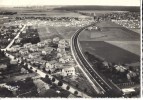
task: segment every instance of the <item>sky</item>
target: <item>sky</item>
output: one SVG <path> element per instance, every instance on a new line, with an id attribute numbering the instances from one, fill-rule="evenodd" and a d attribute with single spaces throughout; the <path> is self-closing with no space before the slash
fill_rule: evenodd
<path id="1" fill-rule="evenodd" d="M 111 5 L 116 6 L 140 6 L 140 0 L 0 0 L 0 7 L 5 6 L 31 6 L 35 5 L 39 6 L 44 5 L 100 5 L 113 6 Z"/>

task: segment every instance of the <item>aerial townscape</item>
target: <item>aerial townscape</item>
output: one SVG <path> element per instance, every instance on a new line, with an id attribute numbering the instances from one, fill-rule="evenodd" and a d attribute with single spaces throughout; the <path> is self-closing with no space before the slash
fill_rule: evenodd
<path id="1" fill-rule="evenodd" d="M 17 97 L 15 98 L 31 97 L 64 98 L 104 98 L 108 97 L 113 98 L 139 98 L 141 94 L 140 85 L 141 72 L 140 65 L 140 30 L 141 26 L 140 19 L 140 7 L 122 7 L 113 6 L 109 7 L 93 6 L 27 6 L 25 7 L 0 7 L 0 97 Z"/>

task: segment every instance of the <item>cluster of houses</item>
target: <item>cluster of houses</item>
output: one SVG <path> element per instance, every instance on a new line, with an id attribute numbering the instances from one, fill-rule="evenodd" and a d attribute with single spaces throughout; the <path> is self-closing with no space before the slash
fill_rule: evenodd
<path id="1" fill-rule="evenodd" d="M 130 70 L 129 70 L 123 66 L 121 65 L 116 65 L 114 66 L 117 71 L 120 72 L 125 72 L 126 70 L 130 71 L 127 73 L 127 79 L 130 80 L 131 80 L 131 78 L 136 76 L 138 75 L 134 72 Z"/>
<path id="2" fill-rule="evenodd" d="M 8 45 L 6 44 L 9 44 L 12 39 L 16 36 L 18 32 L 22 27 L 22 25 L 18 25 L 14 26 L 10 25 L 3 25 L 2 27 L 1 25 L 0 32 L 0 44 L 1 48 L 6 48 L 4 47 Z"/>
<path id="3" fill-rule="evenodd" d="M 37 64 L 42 68 L 40 69 L 45 68 L 45 71 L 49 72 L 47 71 L 55 72 L 56 69 L 59 69 L 60 74 L 64 76 L 73 75 L 75 75 L 75 68 L 74 66 L 75 64 L 72 65 L 72 63 L 74 63 L 74 59 L 72 57 L 71 53 L 68 52 L 64 49 L 69 46 L 69 44 L 65 39 L 61 39 L 58 37 L 56 37 L 52 39 L 48 39 L 40 42 L 36 44 L 27 43 L 22 47 L 18 46 L 20 45 L 15 45 L 8 50 L 11 53 L 19 54 L 20 56 L 18 57 L 22 57 L 25 58 L 28 62 L 29 60 L 31 64 Z M 44 56 L 48 54 L 52 54 L 50 53 L 54 50 L 58 51 L 57 52 L 57 54 L 56 58 L 54 58 L 55 60 L 50 61 L 46 61 L 42 59 L 42 56 Z M 51 42 L 59 44 L 58 45 L 57 49 L 49 46 L 47 45 Z M 71 65 L 69 65 L 70 63 Z"/>
<path id="4" fill-rule="evenodd" d="M 140 28 L 140 21 L 138 20 L 112 20 L 112 22 L 113 22 L 127 28 L 134 28 L 132 29 L 136 28 L 138 28 L 136 29 Z"/>

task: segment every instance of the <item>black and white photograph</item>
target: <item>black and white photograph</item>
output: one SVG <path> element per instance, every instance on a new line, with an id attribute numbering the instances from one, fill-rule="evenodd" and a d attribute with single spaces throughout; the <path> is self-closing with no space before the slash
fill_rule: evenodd
<path id="1" fill-rule="evenodd" d="M 66 98 L 137 98 L 142 98 L 142 81 L 141 41 L 142 33 L 141 31 L 142 25 L 141 0 L 0 0 L 0 98 Z"/>

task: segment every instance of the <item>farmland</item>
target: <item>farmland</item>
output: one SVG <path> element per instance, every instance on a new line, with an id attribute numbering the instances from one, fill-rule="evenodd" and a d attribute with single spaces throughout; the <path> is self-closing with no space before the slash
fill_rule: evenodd
<path id="1" fill-rule="evenodd" d="M 99 26 L 100 27 L 102 31 L 96 31 L 94 30 L 90 31 L 86 30 L 81 33 L 80 38 L 81 41 L 139 41 L 140 39 L 140 35 L 137 33 L 121 26 L 111 22 L 106 21 L 105 23 L 105 21 L 100 23 L 96 26 Z"/>
<path id="2" fill-rule="evenodd" d="M 123 64 L 127 63 L 126 64 L 135 62 L 139 62 L 140 58 L 138 55 L 137 57 L 137 55 L 125 50 L 118 47 L 110 44 L 103 41 L 82 41 L 81 44 L 83 52 L 88 51 L 94 55 L 100 56 L 101 57 L 107 61 L 117 63 Z"/>

